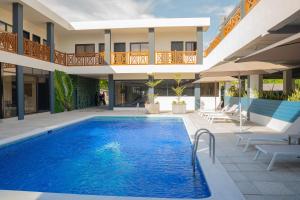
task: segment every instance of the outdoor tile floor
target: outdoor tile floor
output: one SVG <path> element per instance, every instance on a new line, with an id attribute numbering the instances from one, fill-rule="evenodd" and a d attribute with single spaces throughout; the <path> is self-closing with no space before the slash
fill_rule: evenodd
<path id="1" fill-rule="evenodd" d="M 247 200 L 300 200 L 300 159 L 293 159 L 285 158 L 276 163 L 273 171 L 267 171 L 266 169 L 270 160 L 270 157 L 263 155 L 256 161 L 252 161 L 256 152 L 254 148 L 250 148 L 249 152 L 242 152 L 243 146 L 235 146 L 236 139 L 235 135 L 239 132 L 238 124 L 232 123 L 220 123 L 210 124 L 205 120 L 200 118 L 197 113 L 186 114 L 197 128 L 208 128 L 216 137 L 216 152 L 217 158 L 222 164 L 230 176 L 234 181 Z M 0 140 L 18 135 L 30 131 L 37 129 L 42 128 L 88 116 L 91 114 L 108 115 L 136 115 L 145 114 L 141 111 L 108 111 L 92 108 L 94 109 L 88 109 L 75 111 L 52 115 L 48 113 L 35 114 L 26 116 L 24 121 L 17 121 L 15 118 L 7 119 L 0 121 Z M 247 123 L 243 128 L 244 131 L 270 133 L 274 132 L 272 130 L 252 123 Z"/>

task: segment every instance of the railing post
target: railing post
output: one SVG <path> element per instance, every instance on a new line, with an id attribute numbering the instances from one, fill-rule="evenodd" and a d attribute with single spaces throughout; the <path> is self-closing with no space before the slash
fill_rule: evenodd
<path id="1" fill-rule="evenodd" d="M 17 52 L 20 56 L 24 54 L 23 43 L 23 7 L 24 6 L 19 3 L 13 3 L 13 32 L 17 34 Z M 18 120 L 23 120 L 24 118 L 24 79 L 23 66 L 17 65 L 16 68 L 16 79 L 17 99 L 17 110 Z"/>

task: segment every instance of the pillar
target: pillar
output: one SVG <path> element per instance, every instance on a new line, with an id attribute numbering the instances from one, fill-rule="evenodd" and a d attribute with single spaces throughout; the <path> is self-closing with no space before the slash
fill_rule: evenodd
<path id="1" fill-rule="evenodd" d="M 105 64 L 110 65 L 111 63 L 111 30 L 107 29 L 104 31 L 104 35 L 105 51 L 105 57 L 104 55 Z"/>
<path id="2" fill-rule="evenodd" d="M 50 62 L 53 63 L 54 63 L 54 48 L 55 50 L 54 43 L 54 24 L 50 22 L 48 22 L 46 26 L 47 26 L 47 44 L 50 49 Z M 55 111 L 54 112 L 55 96 L 54 79 L 54 73 L 55 72 L 51 71 L 49 73 L 49 93 L 50 91 L 49 98 L 49 102 L 50 112 L 52 115 Z"/>
<path id="3" fill-rule="evenodd" d="M 203 64 L 203 28 L 201 27 L 197 27 L 197 64 Z"/>
<path id="4" fill-rule="evenodd" d="M 258 98 L 257 93 L 263 91 L 263 75 L 250 75 L 250 98 Z"/>
<path id="5" fill-rule="evenodd" d="M 13 3 L 13 32 L 17 34 L 17 53 L 22 56 L 24 52 L 23 47 L 23 7 L 24 6 L 19 3 Z M 24 79 L 23 66 L 17 65 L 16 68 L 16 80 L 17 100 L 17 112 L 18 120 L 23 120 L 24 118 Z"/>
<path id="6" fill-rule="evenodd" d="M 200 98 L 200 83 L 196 83 L 194 84 L 194 88 L 195 104 L 195 110 L 199 110 L 200 108 L 201 103 Z M 200 74 L 195 74 L 195 80 L 199 80 L 200 78 Z"/>
<path id="7" fill-rule="evenodd" d="M 286 94 L 290 94 L 293 90 L 293 83 L 292 70 L 285 70 L 287 71 L 283 71 L 283 92 Z"/>
<path id="8" fill-rule="evenodd" d="M 115 86 L 113 78 L 113 75 L 111 74 L 109 75 L 108 76 L 108 81 L 109 97 L 109 110 L 113 110 L 114 106 L 114 105 L 115 99 L 114 101 L 115 93 Z"/>
<path id="9" fill-rule="evenodd" d="M 148 33 L 148 38 L 149 54 L 149 64 L 154 65 L 155 63 L 155 29 L 153 28 L 149 28 Z"/>

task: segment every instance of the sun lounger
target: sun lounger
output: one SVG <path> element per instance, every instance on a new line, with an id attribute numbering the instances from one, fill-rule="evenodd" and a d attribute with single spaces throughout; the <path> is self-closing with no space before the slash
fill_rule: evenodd
<path id="1" fill-rule="evenodd" d="M 254 144 L 261 143 L 275 143 L 273 142 L 279 143 L 283 143 L 287 144 L 289 139 L 289 135 L 295 135 L 300 134 L 299 126 L 300 120 L 300 118 L 298 118 L 294 123 L 290 125 L 290 126 L 286 131 L 282 133 L 268 134 L 251 133 L 243 134 L 237 134 L 237 141 L 236 145 L 238 145 L 243 141 L 247 142 L 246 143 L 244 148 L 243 151 L 246 152 L 249 146 Z"/>
<path id="2" fill-rule="evenodd" d="M 267 154 L 272 156 L 272 158 L 267 168 L 267 170 L 272 170 L 273 166 L 275 162 L 278 158 L 280 156 L 295 156 L 295 158 L 299 157 L 300 155 L 300 145 L 256 145 L 257 152 L 254 158 L 256 161 L 261 153 Z"/>
<path id="3" fill-rule="evenodd" d="M 210 123 L 214 123 L 213 122 L 222 120 L 223 121 L 227 120 L 236 121 L 240 121 L 239 109 L 237 107 L 235 111 L 233 112 L 235 113 L 230 114 L 226 114 L 214 115 L 210 116 L 209 121 Z M 242 123 L 246 121 L 247 119 L 247 113 L 246 111 L 242 111 Z"/>
<path id="4" fill-rule="evenodd" d="M 238 110 L 238 107 L 240 107 L 236 104 L 233 105 L 226 110 L 224 111 L 218 112 L 214 112 L 205 114 L 207 118 L 207 119 L 211 119 L 211 117 L 218 115 L 218 116 L 223 115 L 221 116 L 227 115 L 231 115 L 235 114 Z"/>

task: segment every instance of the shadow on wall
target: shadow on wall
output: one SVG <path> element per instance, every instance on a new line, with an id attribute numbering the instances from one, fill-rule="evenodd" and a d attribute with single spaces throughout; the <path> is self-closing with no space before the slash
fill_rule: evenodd
<path id="1" fill-rule="evenodd" d="M 300 117 L 300 102 L 284 101 L 275 100 L 259 99 L 251 99 L 246 97 L 242 97 L 241 100 L 242 106 L 242 110 L 246 110 L 249 113 L 253 113 L 269 117 L 286 122 L 293 123 L 296 119 Z M 225 99 L 225 105 L 229 105 L 238 104 L 238 97 L 230 97 L 226 96 Z"/>

